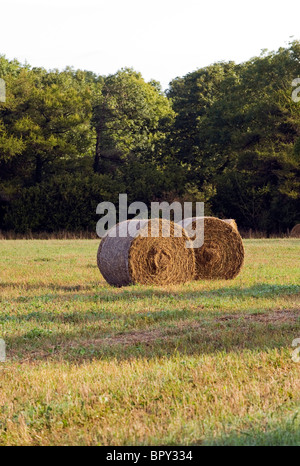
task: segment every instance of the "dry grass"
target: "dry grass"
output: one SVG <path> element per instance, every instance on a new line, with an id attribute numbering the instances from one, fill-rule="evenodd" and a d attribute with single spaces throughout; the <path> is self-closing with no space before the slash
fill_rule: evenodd
<path id="1" fill-rule="evenodd" d="M 151 445 L 238 444 L 300 445 L 299 417 L 300 365 L 292 361 L 292 340 L 300 337 L 300 274 L 299 265 L 300 239 L 245 240 L 245 265 L 240 275 L 233 281 L 206 281 L 166 287 L 134 286 L 124 289 L 109 287 L 101 277 L 96 264 L 98 240 L 0 241 L 0 335 L 7 343 L 7 361 L 0 364 L 0 445 Z"/>

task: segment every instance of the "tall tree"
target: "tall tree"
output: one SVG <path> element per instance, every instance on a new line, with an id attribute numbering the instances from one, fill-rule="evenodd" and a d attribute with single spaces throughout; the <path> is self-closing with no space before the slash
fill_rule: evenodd
<path id="1" fill-rule="evenodd" d="M 157 145 L 165 136 L 164 125 L 171 122 L 174 116 L 171 104 L 161 91 L 156 82 L 146 83 L 140 74 L 131 69 L 122 69 L 115 74 L 108 76 L 98 83 L 95 94 L 93 118 L 93 125 L 96 131 L 97 138 L 94 162 L 94 172 L 112 169 L 130 156 L 140 157 L 145 156 L 154 156 Z"/>
<path id="2" fill-rule="evenodd" d="M 7 77 L 7 98 L 5 104 L 0 107 L 0 159 L 1 163 L 9 161 L 16 169 L 18 174 L 28 183 L 40 183 L 44 176 L 54 170 L 58 161 L 64 161 L 82 156 L 88 151 L 92 143 L 92 136 L 90 131 L 91 99 L 92 94 L 85 82 L 84 76 L 77 75 L 68 70 L 62 72 L 56 71 L 48 72 L 40 68 L 29 69 L 23 67 L 17 75 L 11 75 Z"/>

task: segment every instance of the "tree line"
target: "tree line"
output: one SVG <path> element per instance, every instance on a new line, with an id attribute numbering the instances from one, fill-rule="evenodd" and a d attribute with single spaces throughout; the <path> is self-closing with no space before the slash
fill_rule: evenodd
<path id="1" fill-rule="evenodd" d="M 264 51 L 260 56 L 243 63 L 219 62 L 174 79 L 165 93 L 157 81 L 146 82 L 140 73 L 128 68 L 107 76 L 101 76 L 89 71 L 67 68 L 63 71 L 32 67 L 0 56 L 0 77 L 6 82 L 6 100 L 0 103 L 0 229 L 22 233 L 31 232 L 67 230 L 72 231 L 95 231 L 97 203 L 104 201 L 118 202 L 118 193 L 127 193 L 129 202 L 142 201 L 149 205 L 151 201 L 205 201 L 206 215 L 213 215 L 223 218 L 235 218 L 240 228 L 264 231 L 268 234 L 285 231 L 300 221 L 300 103 L 292 99 L 292 81 L 300 75 L 300 41 L 295 41 L 275 52 Z"/>

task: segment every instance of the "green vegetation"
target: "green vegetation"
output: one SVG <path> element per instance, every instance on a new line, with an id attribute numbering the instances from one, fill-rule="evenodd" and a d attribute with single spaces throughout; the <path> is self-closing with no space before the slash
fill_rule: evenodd
<path id="1" fill-rule="evenodd" d="M 216 63 L 173 80 L 165 94 L 156 81 L 145 82 L 140 73 L 130 69 L 122 69 L 113 75 L 99 76 L 91 72 L 67 68 L 63 71 L 34 68 L 0 56 L 0 77 L 5 80 L 7 88 L 6 103 L 0 103 L 0 229 L 22 233 L 60 230 L 75 231 L 95 231 L 96 205 L 103 200 L 116 202 L 119 193 L 127 192 L 129 202 L 138 201 L 205 201 L 208 215 L 213 214 L 221 218 L 235 218 L 240 228 L 263 231 L 268 235 L 285 232 L 299 222 L 300 202 L 300 105 L 292 100 L 292 81 L 300 75 L 300 42 L 295 40 L 286 48 L 281 48 L 276 52 L 267 52 L 244 63 Z"/>
<path id="2" fill-rule="evenodd" d="M 120 289 L 109 287 L 100 275 L 95 263 L 98 240 L 68 240 L 0 241 L 0 335 L 7 343 L 7 361 L 0 364 L 0 445 L 212 445 L 300 445 L 299 407 L 300 379 L 300 365 L 292 361 L 292 341 L 300 336 L 300 280 L 299 257 L 300 239 L 271 239 L 267 240 L 245 240 L 245 265 L 240 275 L 234 281 L 214 281 L 192 282 L 181 286 L 155 287 L 134 286 Z"/>

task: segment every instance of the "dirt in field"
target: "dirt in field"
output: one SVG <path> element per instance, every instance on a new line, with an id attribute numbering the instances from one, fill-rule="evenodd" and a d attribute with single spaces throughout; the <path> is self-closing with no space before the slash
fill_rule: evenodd
<path id="1" fill-rule="evenodd" d="M 237 313 L 233 314 L 227 314 L 216 319 L 218 321 L 226 321 L 235 320 L 256 322 L 276 324 L 277 323 L 291 322 L 291 321 L 295 322 L 300 319 L 300 305 L 298 309 L 284 310 L 274 311 L 266 313 L 249 314 L 241 315 Z"/>

